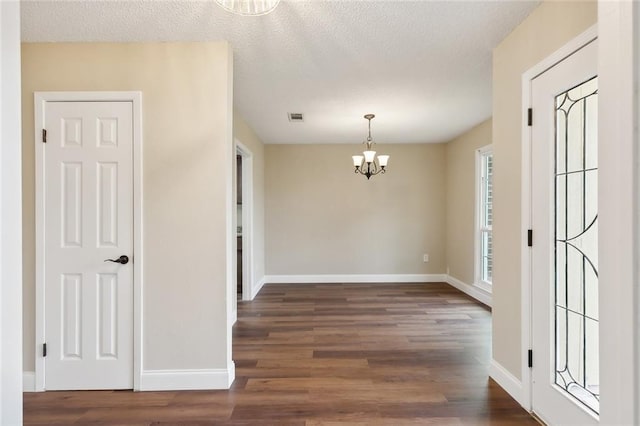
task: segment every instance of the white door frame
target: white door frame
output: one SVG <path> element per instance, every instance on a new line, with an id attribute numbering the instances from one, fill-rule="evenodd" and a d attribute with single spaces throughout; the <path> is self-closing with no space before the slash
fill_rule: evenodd
<path id="1" fill-rule="evenodd" d="M 2 50 L 0 57 L 0 233 L 2 237 L 0 243 L 0 334 L 2 338 L 0 342 L 0 370 L 2 374 L 0 381 L 0 424 L 23 424 L 22 374 L 23 358 L 22 335 L 22 315 L 23 311 L 22 298 L 23 282 L 22 273 L 22 175 L 21 100 L 20 23 L 20 2 L 4 2 L 0 3 L 0 43 Z"/>
<path id="2" fill-rule="evenodd" d="M 242 260 L 243 264 L 242 279 L 242 301 L 248 301 L 252 300 L 252 293 L 254 285 L 254 246 L 253 223 L 254 214 L 253 207 L 253 155 L 250 149 L 236 139 L 236 152 L 240 154 L 242 158 Z"/>
<path id="3" fill-rule="evenodd" d="M 528 124 L 528 109 L 531 105 L 531 81 L 598 37 L 596 24 L 582 33 L 545 59 L 527 71 L 522 76 L 522 126 L 521 130 L 522 138 L 521 166 L 522 170 L 521 193 L 521 221 L 523 230 L 521 236 L 521 330 L 522 336 L 521 345 L 522 396 L 520 402 L 523 407 L 529 411 L 532 411 L 532 375 L 528 363 L 528 351 L 532 346 L 532 337 L 531 328 L 532 324 L 531 293 L 532 270 L 531 266 L 531 250 L 528 246 L 528 235 L 527 230 L 531 228 L 532 193 L 531 188 L 531 143 L 532 131 Z"/>
<path id="4" fill-rule="evenodd" d="M 35 357 L 35 391 L 45 391 L 45 360 L 42 354 L 42 345 L 45 341 L 45 296 L 44 261 L 45 257 L 44 232 L 45 216 L 44 189 L 44 146 L 41 137 L 44 126 L 46 102 L 108 102 L 113 101 L 132 102 L 133 110 L 133 251 L 134 260 L 132 264 L 134 289 L 133 311 L 133 352 L 134 390 L 139 390 L 143 356 L 142 344 L 143 270 L 143 237 L 142 164 L 142 92 L 107 92 L 34 92 L 35 126 L 35 152 L 36 156 L 35 181 L 36 223 L 36 256 Z"/>
<path id="5" fill-rule="evenodd" d="M 640 82 L 640 6 L 638 2 L 620 1 L 612 2 L 600 0 L 598 6 L 599 55 L 598 59 L 599 87 L 598 110 L 598 137 L 603 143 L 598 146 L 599 171 L 598 176 L 600 189 L 598 197 L 599 220 L 599 278 L 602 289 L 599 294 L 599 306 L 601 330 L 600 337 L 600 420 L 603 425 L 640 424 L 640 315 L 639 264 L 640 242 L 638 230 L 640 226 L 639 167 L 639 123 L 640 95 L 637 90 Z"/>

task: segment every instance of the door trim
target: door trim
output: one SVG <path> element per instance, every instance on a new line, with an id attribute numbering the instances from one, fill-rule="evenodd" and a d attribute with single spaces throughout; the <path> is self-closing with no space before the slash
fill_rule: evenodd
<path id="1" fill-rule="evenodd" d="M 142 319 L 143 297 L 143 228 L 142 133 L 142 92 L 137 91 L 77 92 L 34 92 L 35 132 L 34 138 L 36 159 L 35 167 L 36 239 L 35 326 L 35 391 L 45 391 L 45 361 L 42 355 L 42 345 L 45 341 L 45 309 L 44 264 L 45 255 L 44 242 L 45 214 L 44 189 L 44 145 L 40 139 L 44 125 L 46 102 L 131 102 L 133 107 L 133 252 L 136 260 L 132 263 L 134 288 L 133 301 L 133 368 L 134 390 L 140 390 L 143 355 L 142 343 L 143 339 L 143 323 Z"/>
<path id="2" fill-rule="evenodd" d="M 243 255 L 242 288 L 242 301 L 248 301 L 252 300 L 253 291 L 252 290 L 255 284 L 254 269 L 254 243 L 253 222 L 254 218 L 253 193 L 253 172 L 254 168 L 253 155 L 250 149 L 236 139 L 236 152 L 240 154 L 242 158 L 242 251 Z"/>
<path id="3" fill-rule="evenodd" d="M 640 4 L 636 2 L 612 2 L 600 1 L 598 5 L 598 20 L 600 51 L 598 59 L 599 83 L 599 113 L 598 134 L 599 140 L 609 142 L 600 144 L 598 150 L 600 192 L 598 203 L 600 225 L 599 246 L 599 278 L 605 288 L 599 295 L 601 329 L 600 346 L 600 362 L 601 424 L 640 424 L 640 353 L 638 325 L 640 318 L 638 282 L 640 243 L 638 231 L 640 223 L 639 210 L 638 124 L 640 104 L 638 89 L 640 75 L 640 44 L 638 38 L 640 27 Z"/>
<path id="4" fill-rule="evenodd" d="M 522 74 L 522 87 L 521 130 L 522 139 L 521 152 L 521 166 L 522 170 L 521 183 L 521 289 L 521 365 L 522 394 L 520 401 L 522 406 L 528 411 L 532 412 L 532 375 L 528 363 L 528 351 L 532 346 L 532 310 L 530 304 L 532 300 L 531 293 L 531 251 L 528 245 L 528 239 L 527 230 L 531 228 L 532 193 L 531 188 L 531 139 L 532 135 L 531 128 L 528 124 L 527 110 L 531 107 L 531 86 L 532 80 L 596 39 L 598 35 L 597 24 L 592 26 L 543 60 Z M 535 234 L 533 240 L 535 245 Z"/>

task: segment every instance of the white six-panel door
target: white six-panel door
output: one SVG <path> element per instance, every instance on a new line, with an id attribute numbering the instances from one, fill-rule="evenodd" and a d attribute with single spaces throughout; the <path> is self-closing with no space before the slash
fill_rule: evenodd
<path id="1" fill-rule="evenodd" d="M 45 362 L 45 386 L 46 390 L 73 389 L 129 389 L 133 387 L 133 175 L 133 106 L 131 102 L 47 102 L 44 113 L 47 141 L 43 148 L 44 204 L 44 273 L 45 335 L 47 347 Z M 106 259 L 122 261 L 117 263 Z"/>

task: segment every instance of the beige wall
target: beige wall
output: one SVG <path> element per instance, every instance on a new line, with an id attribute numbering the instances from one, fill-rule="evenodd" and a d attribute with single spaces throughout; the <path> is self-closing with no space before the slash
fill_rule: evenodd
<path id="1" fill-rule="evenodd" d="M 490 118 L 462 135 L 446 144 L 446 260 L 449 271 L 449 275 L 468 284 L 474 284 L 475 252 L 475 231 L 476 163 L 476 150 L 492 143 L 492 122 Z"/>
<path id="2" fill-rule="evenodd" d="M 234 139 L 238 141 L 248 148 L 251 152 L 253 161 L 253 228 L 254 248 L 254 268 L 252 280 L 252 287 L 256 287 L 258 281 L 259 281 L 265 276 L 265 259 L 264 255 L 265 239 L 264 204 L 265 195 L 264 184 L 264 171 L 265 167 L 264 163 L 265 149 L 263 144 L 253 131 L 237 112 L 234 112 Z"/>
<path id="3" fill-rule="evenodd" d="M 354 174 L 350 155 L 358 154 L 363 146 L 355 145 L 265 145 L 265 189 L 266 271 L 267 275 L 366 274 L 440 274 L 445 272 L 444 231 L 445 197 L 445 147 L 441 144 L 404 144 L 378 145 L 378 152 L 391 155 L 388 173 L 372 177 L 369 182 L 365 177 Z M 424 253 L 430 254 L 430 262 L 422 263 Z"/>
<path id="4" fill-rule="evenodd" d="M 567 2 L 552 1 L 543 3 L 494 50 L 493 65 L 493 141 L 495 166 L 494 185 L 494 249 L 495 253 L 493 283 L 493 358 L 516 377 L 521 378 L 521 358 L 524 350 L 521 346 L 521 322 L 520 293 L 521 271 L 520 262 L 521 240 L 524 230 L 521 223 L 521 160 L 522 74 L 596 22 L 597 16 L 597 5 L 595 1 L 586 2 L 572 1 Z"/>
<path id="5" fill-rule="evenodd" d="M 230 188 L 232 152 L 232 113 L 231 109 L 232 85 L 231 48 L 224 42 L 210 43 L 86 44 L 24 44 L 22 48 L 24 243 L 24 370 L 34 370 L 34 255 L 35 247 L 34 224 L 34 91 L 142 91 L 143 96 L 144 310 L 143 369 L 148 370 L 226 368 L 230 357 L 225 345 L 230 338 L 226 322 L 226 241 L 227 221 L 225 205 Z"/>

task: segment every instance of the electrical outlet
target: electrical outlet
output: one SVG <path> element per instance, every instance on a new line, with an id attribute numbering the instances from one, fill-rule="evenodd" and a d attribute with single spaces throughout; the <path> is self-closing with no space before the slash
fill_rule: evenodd
<path id="1" fill-rule="evenodd" d="M 429 261 L 429 256 L 428 254 L 424 254 L 423 257 L 423 262 L 425 262 L 425 263 Z"/>

